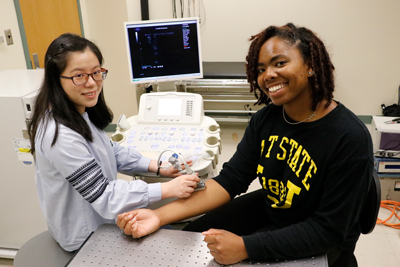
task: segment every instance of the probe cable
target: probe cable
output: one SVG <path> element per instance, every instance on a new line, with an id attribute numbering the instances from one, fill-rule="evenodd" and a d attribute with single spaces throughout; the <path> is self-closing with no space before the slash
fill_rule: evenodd
<path id="1" fill-rule="evenodd" d="M 381 203 L 380 207 L 385 208 L 392 212 L 390 216 L 386 219 L 385 220 L 381 220 L 378 216 L 377 221 L 376 225 L 377 224 L 380 224 L 388 226 L 396 229 L 400 229 L 400 223 L 388 223 L 387 221 L 391 219 L 393 216 L 394 214 L 400 221 L 400 216 L 395 212 L 400 210 L 400 202 L 389 200 L 382 200 Z"/>

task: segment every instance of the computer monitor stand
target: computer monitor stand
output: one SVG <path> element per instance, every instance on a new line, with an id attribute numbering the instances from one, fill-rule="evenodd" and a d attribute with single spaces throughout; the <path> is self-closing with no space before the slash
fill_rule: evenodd
<path id="1" fill-rule="evenodd" d="M 153 86 L 153 91 L 156 92 L 165 92 L 176 91 L 175 86 L 175 81 L 171 81 L 167 82 L 162 82 L 154 83 Z"/>

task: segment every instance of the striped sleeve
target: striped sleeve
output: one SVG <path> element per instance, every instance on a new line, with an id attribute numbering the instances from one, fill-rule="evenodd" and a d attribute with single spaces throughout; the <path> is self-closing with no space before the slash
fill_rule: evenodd
<path id="1" fill-rule="evenodd" d="M 103 194 L 104 191 L 108 184 L 108 180 L 103 174 L 101 168 L 94 159 L 86 163 L 73 173 L 65 179 L 72 185 L 72 187 L 76 190 L 90 203 L 92 203 Z"/>

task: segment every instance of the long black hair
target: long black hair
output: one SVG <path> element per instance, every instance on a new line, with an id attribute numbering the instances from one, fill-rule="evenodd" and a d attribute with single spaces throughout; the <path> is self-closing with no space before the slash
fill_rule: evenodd
<path id="1" fill-rule="evenodd" d="M 331 61 L 328 53 L 323 42 L 318 38 L 314 32 L 304 27 L 296 27 L 293 23 L 289 23 L 281 27 L 271 26 L 250 38 L 251 43 L 248 54 L 246 58 L 246 69 L 247 79 L 250 84 L 250 91 L 253 92 L 258 100 L 255 104 L 269 104 L 271 101 L 258 85 L 257 78 L 258 77 L 257 66 L 261 46 L 269 39 L 273 37 L 278 37 L 286 41 L 290 45 L 295 45 L 299 50 L 304 62 L 309 63 L 315 74 L 308 79 L 311 86 L 313 98 L 312 109 L 315 110 L 319 102 L 323 99 L 327 99 L 328 101 L 325 106 L 329 106 L 333 98 L 334 84 L 334 66 Z"/>
<path id="2" fill-rule="evenodd" d="M 101 66 L 103 63 L 103 57 L 98 47 L 92 42 L 75 34 L 67 33 L 55 39 L 49 46 L 45 56 L 45 65 L 44 79 L 37 95 L 31 120 L 28 125 L 28 128 L 33 154 L 35 149 L 35 138 L 38 133 L 39 126 L 42 125 L 43 134 L 46 129 L 49 119 L 52 118 L 56 121 L 56 129 L 52 143 L 52 147 L 56 143 L 58 135 L 58 125 L 62 124 L 83 136 L 87 141 L 92 142 L 93 140 L 92 134 L 88 125 L 73 103 L 66 94 L 60 82 L 60 75 L 65 69 L 72 52 L 83 52 L 88 48 L 95 54 Z M 102 130 L 113 120 L 113 114 L 106 104 L 103 91 L 103 89 L 100 94 L 96 105 L 85 109 L 92 123 L 98 128 Z"/>

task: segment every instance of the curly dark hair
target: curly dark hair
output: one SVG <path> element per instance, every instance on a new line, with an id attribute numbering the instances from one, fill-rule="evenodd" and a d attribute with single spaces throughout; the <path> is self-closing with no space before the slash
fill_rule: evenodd
<path id="1" fill-rule="evenodd" d="M 261 46 L 269 39 L 273 37 L 278 37 L 286 41 L 290 45 L 295 45 L 298 49 L 304 61 L 309 63 L 315 74 L 308 79 L 311 86 L 313 98 L 312 105 L 312 109 L 315 110 L 319 102 L 323 99 L 327 99 L 326 108 L 330 104 L 333 98 L 334 84 L 334 68 L 329 55 L 322 41 L 318 38 L 314 32 L 304 27 L 296 27 L 292 22 L 280 27 L 270 26 L 258 34 L 250 38 L 251 43 L 248 54 L 246 58 L 246 69 L 247 79 L 250 84 L 250 92 L 253 92 L 258 100 L 255 105 L 268 104 L 272 101 L 260 88 L 257 81 L 258 74 L 257 67 Z"/>

